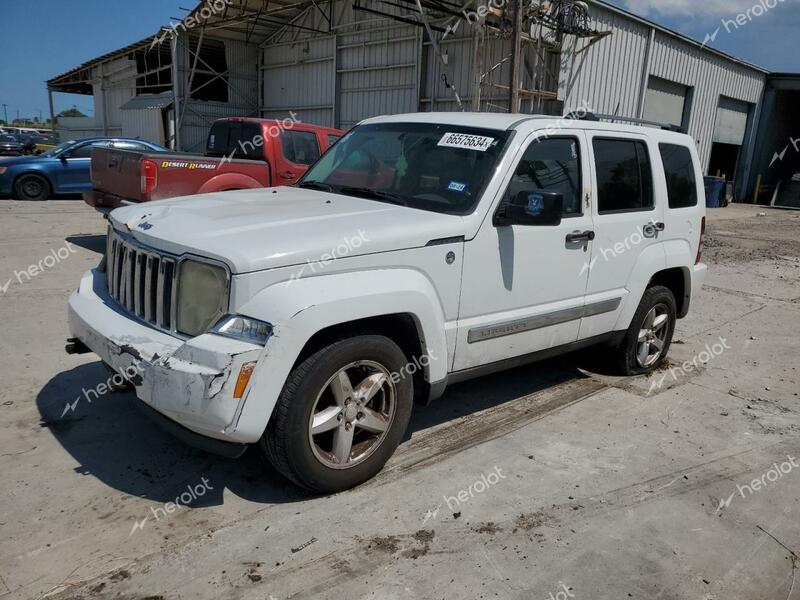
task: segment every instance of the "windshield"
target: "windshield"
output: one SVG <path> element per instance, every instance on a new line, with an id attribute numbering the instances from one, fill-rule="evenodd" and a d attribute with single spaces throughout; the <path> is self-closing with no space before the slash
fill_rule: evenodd
<path id="1" fill-rule="evenodd" d="M 384 123 L 358 126 L 343 137 L 309 170 L 298 186 L 312 188 L 399 204 L 414 208 L 450 214 L 468 214 L 473 211 L 503 152 L 509 136 L 508 131 L 488 130 L 448 125 L 408 123 Z"/>
<path id="2" fill-rule="evenodd" d="M 9 135 L 0 135 L 0 141 L 3 142 L 8 142 L 15 143 L 17 140 L 13 136 Z"/>
<path id="3" fill-rule="evenodd" d="M 60 144 L 54 148 L 43 153 L 39 156 L 53 156 L 57 155 L 61 153 L 76 143 L 75 139 L 70 141 L 64 142 Z"/>

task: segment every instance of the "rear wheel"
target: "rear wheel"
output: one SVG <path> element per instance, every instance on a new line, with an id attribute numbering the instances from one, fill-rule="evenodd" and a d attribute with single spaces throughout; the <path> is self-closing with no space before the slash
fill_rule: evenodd
<path id="1" fill-rule="evenodd" d="M 48 180 L 42 176 L 34 174 L 22 175 L 17 179 L 14 185 L 15 194 L 18 199 L 25 200 L 45 200 L 51 195 L 51 187 Z"/>
<path id="2" fill-rule="evenodd" d="M 668 352 L 673 336 L 677 313 L 675 298 L 671 291 L 663 286 L 654 286 L 647 289 L 641 300 L 630 326 L 619 348 L 619 367 L 624 375 L 633 375 L 649 373 L 661 366 Z"/>
<path id="3" fill-rule="evenodd" d="M 413 385 L 410 377 L 399 377 L 408 361 L 402 350 L 390 339 L 380 335 L 360 335 L 334 342 L 311 355 L 292 371 L 282 391 L 261 444 L 268 458 L 278 471 L 297 484 L 314 492 L 327 493 L 348 489 L 366 481 L 379 472 L 398 445 L 407 428 L 413 404 Z"/>

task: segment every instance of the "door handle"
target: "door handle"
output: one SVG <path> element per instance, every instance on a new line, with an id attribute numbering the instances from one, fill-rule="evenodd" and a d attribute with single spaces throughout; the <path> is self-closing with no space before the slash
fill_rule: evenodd
<path id="1" fill-rule="evenodd" d="M 291 172 L 287 171 L 279 174 L 280 177 L 286 179 L 292 179 L 294 178 L 294 174 Z"/>
<path id="2" fill-rule="evenodd" d="M 657 232 L 664 231 L 666 225 L 662 222 L 655 222 L 651 221 L 646 224 L 642 227 L 642 232 L 645 237 L 656 237 Z"/>
<path id="3" fill-rule="evenodd" d="M 595 232 L 588 230 L 583 232 L 577 231 L 573 232 L 566 235 L 566 243 L 572 243 L 590 241 L 594 240 L 595 236 Z"/>

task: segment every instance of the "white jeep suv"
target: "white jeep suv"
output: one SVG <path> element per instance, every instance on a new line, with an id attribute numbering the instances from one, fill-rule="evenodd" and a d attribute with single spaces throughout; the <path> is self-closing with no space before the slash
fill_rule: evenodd
<path id="1" fill-rule="evenodd" d="M 116 373 L 126 374 L 145 410 L 183 439 L 211 451 L 235 457 L 258 441 L 275 467 L 295 483 L 318 492 L 342 491 L 379 473 L 405 433 L 415 399 L 423 404 L 442 395 L 448 384 L 601 342 L 614 351 L 622 374 L 644 374 L 660 366 L 669 348 L 676 320 L 685 316 L 707 270 L 700 261 L 705 215 L 702 173 L 692 138 L 673 130 L 580 119 L 498 114 L 424 113 L 368 119 L 347 133 L 308 172 L 297 186 L 209 194 L 126 207 L 111 212 L 106 259 L 85 275 L 69 302 L 70 352 L 95 352 Z"/>

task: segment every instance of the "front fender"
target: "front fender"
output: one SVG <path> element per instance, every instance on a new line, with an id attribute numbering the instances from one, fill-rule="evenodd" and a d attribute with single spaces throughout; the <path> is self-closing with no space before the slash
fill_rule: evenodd
<path id="1" fill-rule="evenodd" d="M 285 382 L 300 352 L 313 335 L 328 327 L 360 319 L 399 313 L 410 314 L 417 325 L 423 354 L 428 355 L 429 359 L 425 374 L 427 381 L 434 382 L 444 380 L 447 374 L 448 357 L 444 313 L 432 283 L 418 270 L 404 269 L 378 269 L 294 279 L 273 285 L 263 290 L 236 312 L 273 323 L 274 331 L 256 368 L 236 426 L 237 433 L 243 438 L 255 441 L 262 435 Z"/>
<path id="2" fill-rule="evenodd" d="M 224 191 L 238 189 L 252 189 L 266 187 L 265 184 L 260 182 L 251 176 L 240 173 L 225 173 L 215 176 L 204 183 L 196 193 L 199 194 Z"/>

